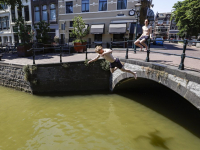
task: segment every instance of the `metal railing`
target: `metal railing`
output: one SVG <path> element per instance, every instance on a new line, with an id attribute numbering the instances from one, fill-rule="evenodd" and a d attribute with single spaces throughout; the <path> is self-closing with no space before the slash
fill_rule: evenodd
<path id="1" fill-rule="evenodd" d="M 147 55 L 145 60 L 146 62 L 150 62 L 150 52 L 153 53 L 157 53 L 169 55 L 179 56 L 181 57 L 181 61 L 179 66 L 178 69 L 183 70 L 184 70 L 184 62 L 185 58 L 189 58 L 196 59 L 200 60 L 200 58 L 196 57 L 188 56 L 186 56 L 186 50 L 188 42 L 199 43 L 200 43 L 200 41 L 195 41 L 184 39 L 186 40 L 153 40 L 149 39 L 146 41 L 147 47 L 148 45 Z M 161 52 L 151 51 L 150 48 L 150 43 L 154 41 L 160 41 L 165 42 L 163 41 L 176 42 L 182 42 L 184 43 L 183 50 L 182 54 L 176 54 Z M 44 53 L 45 49 L 54 49 L 54 51 L 59 50 L 60 52 L 59 57 L 60 55 L 60 63 L 62 63 L 63 52 L 63 48 L 67 46 L 65 45 L 60 45 L 52 47 L 32 48 L 27 51 L 32 51 L 33 57 L 33 64 L 35 64 L 36 52 L 41 51 Z M 122 44 L 124 47 L 126 42 L 126 48 L 125 59 L 128 59 L 129 49 L 130 51 L 129 45 L 130 47 L 129 43 L 131 43 L 132 48 L 134 52 L 136 54 L 137 51 L 140 51 L 135 48 L 133 49 L 135 40 L 129 40 L 125 41 L 119 41 L 115 42 L 111 41 L 109 44 L 110 47 L 108 47 L 112 50 L 114 45 L 118 44 Z M 88 47 L 91 47 L 93 44 L 94 46 L 97 45 L 108 44 L 108 42 L 101 42 L 100 44 L 96 43 L 93 43 L 84 45 L 70 46 L 68 45 L 67 44 L 69 53 L 70 53 L 70 48 L 73 47 L 85 47 L 85 59 L 88 59 Z M 118 50 L 120 50 L 119 47 Z"/>
<path id="2" fill-rule="evenodd" d="M 147 42 L 148 49 L 147 52 L 147 56 L 145 61 L 148 62 L 150 61 L 150 52 L 155 53 L 165 54 L 170 55 L 181 56 L 181 61 L 179 66 L 178 69 L 183 70 L 184 70 L 184 62 L 185 58 L 189 58 L 196 59 L 200 60 L 200 58 L 196 57 L 188 56 L 186 56 L 185 51 L 186 53 L 186 49 L 188 42 L 199 43 L 200 43 L 200 41 L 195 41 L 184 39 L 186 40 L 153 40 L 149 39 L 145 42 Z M 150 51 L 150 43 L 154 41 L 160 41 L 165 42 L 163 41 L 176 42 L 183 42 L 184 44 L 183 49 L 183 53 L 181 55 L 177 54 L 166 53 L 153 51 Z M 129 59 L 128 58 L 129 47 L 127 46 L 126 53 L 125 58 L 125 59 Z M 119 41 L 122 42 L 127 42 L 127 45 L 128 45 L 129 42 L 133 42 L 132 43 L 136 41 L 132 40 L 128 40 L 126 41 Z M 139 51 L 135 49 L 134 48 L 134 53 L 136 53 L 136 51 Z M 110 49 L 112 49 L 112 43 L 111 41 L 111 45 Z"/>

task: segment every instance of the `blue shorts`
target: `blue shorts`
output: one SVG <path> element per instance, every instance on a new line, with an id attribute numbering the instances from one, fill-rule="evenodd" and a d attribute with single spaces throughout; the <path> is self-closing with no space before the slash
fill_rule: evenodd
<path id="1" fill-rule="evenodd" d="M 143 36 L 140 38 L 138 39 L 141 40 L 145 39 L 145 40 L 149 39 L 149 36 Z"/>
<path id="2" fill-rule="evenodd" d="M 113 63 L 110 63 L 110 68 L 115 68 L 116 67 L 120 69 L 123 67 L 123 66 L 117 57 Z"/>

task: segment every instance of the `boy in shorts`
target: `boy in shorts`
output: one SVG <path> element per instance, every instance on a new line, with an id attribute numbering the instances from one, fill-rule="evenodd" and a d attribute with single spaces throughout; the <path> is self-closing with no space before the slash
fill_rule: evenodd
<path id="1" fill-rule="evenodd" d="M 95 61 L 99 59 L 99 57 L 103 57 L 104 58 L 108 61 L 110 62 L 110 70 L 112 74 L 118 67 L 121 71 L 126 72 L 133 74 L 134 78 L 137 79 L 137 73 L 135 72 L 130 71 L 132 70 L 125 69 L 118 58 L 114 58 L 112 54 L 112 50 L 110 49 L 103 49 L 102 46 L 96 46 L 95 51 L 96 52 L 98 53 L 97 57 L 89 61 L 88 60 L 88 64 Z"/>

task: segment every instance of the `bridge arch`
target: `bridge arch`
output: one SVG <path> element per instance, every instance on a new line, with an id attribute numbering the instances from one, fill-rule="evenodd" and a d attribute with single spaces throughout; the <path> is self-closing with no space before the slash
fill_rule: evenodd
<path id="1" fill-rule="evenodd" d="M 125 60 L 121 60 L 125 62 L 124 66 L 129 69 L 133 71 L 137 71 L 138 79 L 142 78 L 154 81 L 163 85 L 169 88 L 183 97 L 191 103 L 197 108 L 200 109 L 200 83 L 198 83 L 200 76 L 194 76 L 183 71 L 181 71 L 174 67 L 164 66 L 164 65 L 148 63 L 144 62 L 143 63 L 135 61 Z M 133 78 L 133 74 L 125 73 L 119 70 L 116 70 L 112 75 L 112 80 L 110 89 L 113 91 L 116 87 L 118 85 L 121 83 L 126 82 L 131 79 Z M 193 78 L 190 77 L 193 76 Z"/>

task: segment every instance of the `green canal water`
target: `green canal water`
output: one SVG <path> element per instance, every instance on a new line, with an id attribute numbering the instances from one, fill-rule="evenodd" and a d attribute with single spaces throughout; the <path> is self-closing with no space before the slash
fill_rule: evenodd
<path id="1" fill-rule="evenodd" d="M 112 93 L 82 93 L 59 95 L 32 95 L 0 86 L 0 150 L 88 150 L 174 150 L 200 150 L 200 122 L 199 124 L 200 116 L 199 111 L 184 99 L 178 95 L 164 88 L 161 92 L 151 91 L 146 91 L 128 90 Z"/>

